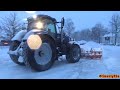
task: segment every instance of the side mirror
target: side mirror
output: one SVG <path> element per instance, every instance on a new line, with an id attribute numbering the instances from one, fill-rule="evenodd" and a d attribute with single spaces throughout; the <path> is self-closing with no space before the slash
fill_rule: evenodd
<path id="1" fill-rule="evenodd" d="M 64 16 L 61 20 L 61 26 L 63 29 L 64 26 L 64 22 L 65 24 Z"/>

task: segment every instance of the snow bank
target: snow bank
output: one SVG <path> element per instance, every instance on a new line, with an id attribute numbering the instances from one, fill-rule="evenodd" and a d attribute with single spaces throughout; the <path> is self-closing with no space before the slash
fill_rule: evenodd
<path id="1" fill-rule="evenodd" d="M 9 62 L 9 55 L 7 53 L 8 49 L 9 51 L 9 46 L 0 46 L 0 65 L 4 63 Z"/>
<path id="2" fill-rule="evenodd" d="M 96 50 L 100 50 L 99 49 L 101 50 L 102 48 L 103 47 L 99 44 L 95 42 L 91 41 L 87 42 L 85 45 L 81 45 L 79 46 L 85 50 L 90 51 L 92 47 L 93 48 Z"/>
<path id="3" fill-rule="evenodd" d="M 89 41 L 89 42 L 85 44 L 85 46 L 89 46 L 95 48 L 96 47 L 100 47 L 101 45 L 95 42 L 91 41 Z"/>
<path id="4" fill-rule="evenodd" d="M 88 42 L 84 40 L 80 40 L 82 41 L 76 41 L 80 44 L 86 44 Z"/>
<path id="5" fill-rule="evenodd" d="M 115 74 L 120 74 L 120 70 L 119 72 L 120 66 L 120 47 L 118 46 L 110 46 L 106 45 L 108 46 L 103 46 L 104 49 L 103 54 L 103 59 L 104 57 L 103 61 L 104 65 L 108 68 L 109 72 Z"/>

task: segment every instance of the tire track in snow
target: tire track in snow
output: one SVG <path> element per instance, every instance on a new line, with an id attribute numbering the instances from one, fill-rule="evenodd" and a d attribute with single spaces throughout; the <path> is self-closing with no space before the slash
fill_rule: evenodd
<path id="1" fill-rule="evenodd" d="M 120 47 L 116 46 L 104 46 L 104 58 L 103 63 L 111 75 L 112 74 L 120 74 L 119 67 L 120 69 L 120 61 L 119 63 L 120 54 L 119 56 L 120 51 Z"/>

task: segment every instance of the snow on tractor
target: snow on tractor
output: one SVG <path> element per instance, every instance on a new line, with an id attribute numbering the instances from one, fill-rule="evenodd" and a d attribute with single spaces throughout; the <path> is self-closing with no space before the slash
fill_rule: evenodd
<path id="1" fill-rule="evenodd" d="M 12 39 L 12 43 L 9 49 L 8 53 L 10 56 L 13 62 L 17 63 L 16 64 L 29 66 L 30 67 L 34 70 L 39 71 L 44 71 L 50 69 L 53 64 L 56 61 L 54 60 L 58 60 L 58 57 L 64 55 L 66 55 L 66 60 L 70 63 L 74 63 L 79 61 L 81 56 L 81 51 L 80 46 L 76 43 L 71 41 L 70 37 L 69 37 L 65 34 L 63 30 L 64 24 L 64 18 L 62 18 L 60 22 L 55 21 L 57 20 L 56 19 L 51 17 L 47 15 L 36 15 L 36 17 L 31 17 L 27 18 L 27 30 L 22 30 L 15 35 Z M 57 28 L 58 24 L 59 23 L 61 24 L 60 29 L 60 33 L 57 32 Z"/>

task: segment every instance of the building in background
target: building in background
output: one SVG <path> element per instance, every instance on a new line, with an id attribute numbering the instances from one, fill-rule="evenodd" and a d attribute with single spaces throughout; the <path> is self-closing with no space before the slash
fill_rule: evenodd
<path id="1" fill-rule="evenodd" d="M 102 43 L 108 45 L 114 45 L 115 43 L 115 34 L 111 33 L 107 34 L 105 34 L 102 38 Z M 117 35 L 117 42 L 116 40 L 117 44 L 115 45 L 120 45 L 120 32 L 118 32 Z"/>

